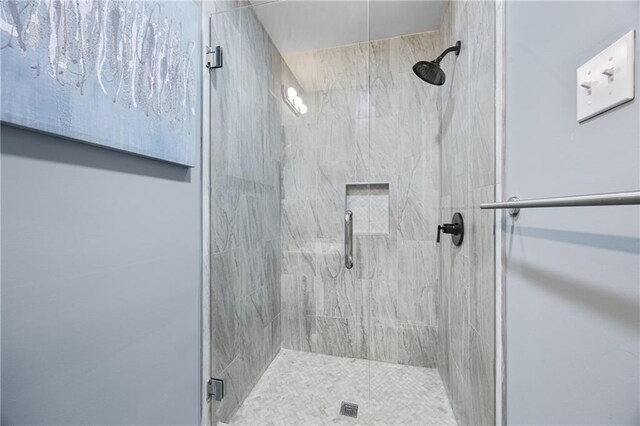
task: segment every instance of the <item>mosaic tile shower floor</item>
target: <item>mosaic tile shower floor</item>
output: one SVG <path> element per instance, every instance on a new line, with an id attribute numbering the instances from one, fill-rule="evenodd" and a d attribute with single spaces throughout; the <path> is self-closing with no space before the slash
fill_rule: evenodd
<path id="1" fill-rule="evenodd" d="M 355 425 L 457 425 L 442 382 L 437 369 L 417 367 L 356 359 L 337 357 L 282 349 L 230 422 L 231 425 L 325 425 L 332 424 Z M 343 401 L 359 404 L 358 417 L 352 418 L 340 415 L 340 406 Z"/>

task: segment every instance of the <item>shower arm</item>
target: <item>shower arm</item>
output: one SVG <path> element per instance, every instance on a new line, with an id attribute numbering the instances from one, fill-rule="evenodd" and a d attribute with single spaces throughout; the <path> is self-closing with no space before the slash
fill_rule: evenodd
<path id="1" fill-rule="evenodd" d="M 444 57 L 448 54 L 452 52 L 456 52 L 456 57 L 459 53 L 461 48 L 461 43 L 462 42 L 458 41 L 455 46 L 452 46 L 443 51 L 433 62 L 437 64 L 439 64 Z"/>

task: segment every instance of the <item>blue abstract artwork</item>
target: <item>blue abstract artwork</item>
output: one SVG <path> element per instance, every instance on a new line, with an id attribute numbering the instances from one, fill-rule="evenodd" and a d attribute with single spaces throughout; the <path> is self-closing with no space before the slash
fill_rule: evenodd
<path id="1" fill-rule="evenodd" d="M 187 166 L 193 166 L 195 145 L 200 130 L 199 63 L 199 5 L 193 1 L 95 0 L 1 0 L 0 5 L 0 66 L 1 122 Z"/>

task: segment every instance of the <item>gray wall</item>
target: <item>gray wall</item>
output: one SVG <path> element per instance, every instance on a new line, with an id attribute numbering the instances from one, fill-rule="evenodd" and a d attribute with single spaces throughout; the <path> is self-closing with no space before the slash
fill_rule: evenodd
<path id="1" fill-rule="evenodd" d="M 1 176 L 2 232 L 2 424 L 198 424 L 200 415 L 200 166 L 190 169 L 10 127 L 2 126 Z"/>
<path id="2" fill-rule="evenodd" d="M 454 212 L 461 212 L 464 218 L 465 234 L 463 244 L 458 247 L 452 245 L 450 236 L 444 236 L 439 248 L 441 260 L 441 280 L 438 311 L 439 341 L 438 367 L 444 382 L 458 422 L 465 425 L 494 424 L 494 274 L 493 213 L 479 210 L 478 204 L 493 199 L 495 181 L 494 177 L 495 15 L 495 2 L 455 1 L 448 4 L 441 28 L 444 47 L 453 46 L 458 39 L 463 43 L 459 57 L 449 55 L 442 62 L 447 74 L 447 81 L 441 89 L 441 219 L 441 223 L 450 223 Z"/>
<path id="3" fill-rule="evenodd" d="M 253 7 L 234 8 L 239 4 L 207 2 L 204 10 L 217 13 L 211 16 L 211 46 L 221 45 L 224 50 L 224 67 L 211 72 L 211 304 L 212 375 L 225 380 L 225 399 L 213 405 L 214 421 L 228 422 L 280 349 L 280 261 L 281 257 L 280 234 L 280 158 L 281 150 L 280 85 L 281 57 L 256 17 Z"/>
<path id="4" fill-rule="evenodd" d="M 640 206 L 524 210 L 516 221 L 504 219 L 507 262 L 506 300 L 507 308 L 507 419 L 510 424 L 640 424 L 640 403 Z M 507 130 L 505 196 L 516 194 L 524 198 L 634 190 L 640 187 L 640 103 L 638 99 L 640 80 L 640 44 L 636 41 L 636 101 L 582 124 L 576 122 L 576 68 L 630 30 L 640 30 L 640 2 L 508 2 L 507 7 Z"/>

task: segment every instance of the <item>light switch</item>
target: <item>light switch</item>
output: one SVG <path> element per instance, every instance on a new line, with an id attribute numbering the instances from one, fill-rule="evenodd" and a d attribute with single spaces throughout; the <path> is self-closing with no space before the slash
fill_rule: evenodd
<path id="1" fill-rule="evenodd" d="M 635 42 L 635 31 L 630 31 L 617 41 L 577 69 L 577 122 L 582 122 L 617 106 L 634 99 L 634 81 L 635 75 L 634 64 Z"/>

